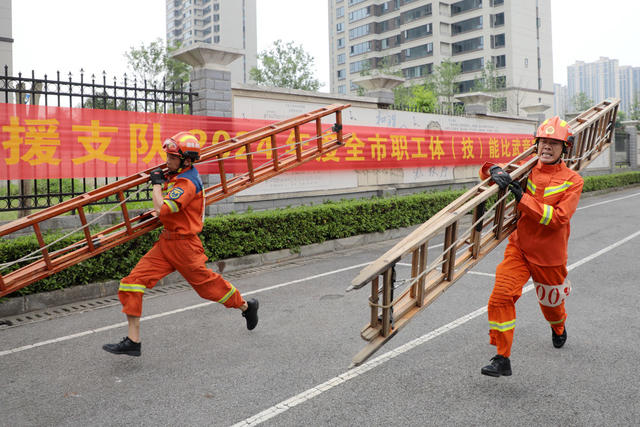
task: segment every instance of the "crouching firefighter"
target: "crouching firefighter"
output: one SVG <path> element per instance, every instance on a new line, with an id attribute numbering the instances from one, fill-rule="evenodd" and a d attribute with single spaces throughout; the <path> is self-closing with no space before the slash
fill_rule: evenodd
<path id="1" fill-rule="evenodd" d="M 512 375 L 510 357 L 516 323 L 515 303 L 522 294 L 522 289 L 531 276 L 534 283 L 540 308 L 552 331 L 552 343 L 555 348 L 561 348 L 567 341 L 565 299 L 570 293 L 570 285 L 567 279 L 567 248 L 570 231 L 570 219 L 576 210 L 583 187 L 583 180 L 578 174 L 567 167 L 562 159 L 563 154 L 568 153 L 573 141 L 572 132 L 567 123 L 556 116 L 543 122 L 539 127 L 535 135 L 537 147 L 538 162 L 529 173 L 525 191 L 500 166 L 485 164 L 480 173 L 482 179 L 490 177 L 502 189 L 508 188 L 515 197 L 520 214 L 515 231 L 510 235 L 503 261 L 497 266 L 494 286 L 488 302 L 488 314 L 490 343 L 498 349 L 488 365 L 481 369 L 482 374 L 495 377 Z"/>
<path id="2" fill-rule="evenodd" d="M 240 309 L 250 331 L 258 324 L 258 301 L 254 299 L 244 300 L 241 294 L 234 286 L 219 275 L 206 267 L 207 258 L 198 235 L 202 230 L 205 202 L 203 185 L 197 170 L 193 165 L 200 157 L 200 143 L 191 133 L 181 132 L 163 142 L 163 149 L 167 155 L 168 176 L 164 176 L 162 169 L 157 169 L 151 172 L 150 179 L 153 186 L 153 205 L 164 228 L 157 242 L 139 261 L 129 275 L 121 280 L 118 294 L 128 321 L 128 336 L 116 344 L 104 344 L 103 349 L 111 353 L 137 356 L 141 355 L 140 322 L 142 307 L 142 298 L 145 290 L 153 288 L 160 279 L 177 270 L 202 298 L 220 303 L 226 307 Z"/>

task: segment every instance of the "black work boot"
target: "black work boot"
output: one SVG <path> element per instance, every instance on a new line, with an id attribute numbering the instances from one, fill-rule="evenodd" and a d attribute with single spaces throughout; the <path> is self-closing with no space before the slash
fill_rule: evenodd
<path id="1" fill-rule="evenodd" d="M 247 329 L 250 330 L 254 329 L 258 323 L 258 312 L 259 304 L 258 300 L 252 298 L 252 299 L 247 300 L 248 308 L 241 314 L 246 320 Z"/>
<path id="2" fill-rule="evenodd" d="M 481 374 L 496 377 L 504 376 L 508 376 L 512 375 L 512 372 L 509 358 L 505 357 L 501 355 L 496 355 L 491 359 L 491 363 L 481 369 Z"/>
<path id="3" fill-rule="evenodd" d="M 561 348 L 565 343 L 567 339 L 567 335 L 566 326 L 565 326 L 562 334 L 558 336 L 552 328 L 552 338 L 553 346 L 556 348 Z"/>
<path id="4" fill-rule="evenodd" d="M 105 344 L 102 348 L 106 351 L 115 354 L 123 354 L 131 356 L 141 356 L 141 343 L 136 343 L 131 340 L 127 337 L 124 337 L 119 343 L 111 344 Z"/>

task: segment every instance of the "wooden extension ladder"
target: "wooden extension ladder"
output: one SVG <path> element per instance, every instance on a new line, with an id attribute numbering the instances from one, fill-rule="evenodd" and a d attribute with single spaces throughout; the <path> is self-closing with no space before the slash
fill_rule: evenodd
<path id="1" fill-rule="evenodd" d="M 28 261 L 21 261 L 20 267 L 4 275 L 0 274 L 0 297 L 8 294 L 133 239 L 161 226 L 156 214 L 153 210 L 131 217 L 127 208 L 125 193 L 149 182 L 149 173 L 157 166 L 96 189 L 54 206 L 4 225 L 0 227 L 0 238 L 31 227 L 41 248 L 32 256 L 28 256 Z M 220 183 L 205 189 L 205 204 L 211 204 L 335 150 L 351 135 L 342 132 L 342 111 L 351 104 L 333 104 L 305 114 L 260 128 L 203 149 L 199 163 L 217 160 Z M 84 231 L 84 238 L 59 250 L 49 251 L 41 230 L 40 223 L 77 210 L 78 229 Z M 119 200 L 123 222 L 93 234 L 85 213 L 85 207 L 90 204 L 114 196 Z M 235 176 L 228 178 L 225 172 L 225 162 L 230 162 L 229 153 L 242 149 L 246 162 Z M 261 140 L 269 140 L 271 145 L 269 160 L 260 165 L 254 165 L 254 149 Z M 308 123 L 315 123 L 315 135 L 308 140 L 301 141 L 300 127 Z M 279 147 L 276 144 L 276 137 L 285 132 L 289 134 L 293 130 L 295 143 Z M 335 114 L 334 124 L 330 131 L 323 133 L 321 119 L 331 114 Z M 166 171 L 166 163 L 160 166 Z"/>
<path id="2" fill-rule="evenodd" d="M 518 217 L 515 202 L 507 198 L 508 191 L 500 190 L 497 185 L 492 185 L 489 178 L 472 188 L 416 229 L 383 255 L 363 269 L 352 281 L 348 291 L 361 288 L 367 283 L 371 284 L 369 321 L 360 334 L 369 343 L 352 359 L 352 366 L 360 365 L 391 338 L 415 316 L 464 275 L 515 230 Z M 603 102 L 582 113 L 569 123 L 574 132 L 574 143 L 564 162 L 573 170 L 580 171 L 611 145 L 619 102 L 618 98 Z M 514 159 L 505 168 L 514 181 L 525 182 L 530 171 L 537 162 L 534 145 Z M 406 255 L 411 255 L 411 276 L 400 290 L 403 285 L 395 282 L 395 265 Z M 442 252 L 428 254 L 429 243 L 436 238 L 445 238 Z M 487 211 L 487 200 L 497 194 L 497 202 Z M 463 224 L 464 219 L 469 225 L 465 230 Z M 471 213 L 472 220 L 468 220 L 467 213 Z"/>

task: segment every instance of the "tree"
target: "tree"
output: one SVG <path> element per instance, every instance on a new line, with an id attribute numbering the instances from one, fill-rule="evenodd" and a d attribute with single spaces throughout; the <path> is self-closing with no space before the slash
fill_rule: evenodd
<path id="1" fill-rule="evenodd" d="M 160 38 L 146 45 L 142 43 L 138 49 L 132 47 L 124 54 L 128 61 L 128 65 L 137 81 L 143 82 L 146 81 L 148 87 L 159 86 L 164 80 L 169 88 L 175 85 L 178 89 L 185 82 L 189 81 L 191 66 L 181 61 L 176 60 L 168 56 L 171 52 L 179 48 L 179 44 L 173 47 L 165 46 Z"/>
<path id="2" fill-rule="evenodd" d="M 407 107 L 411 110 L 426 113 L 433 113 L 437 111 L 438 101 L 436 96 L 428 85 L 423 84 L 404 87 L 400 86 L 394 89 L 394 94 L 395 104 L 400 107 Z"/>
<path id="3" fill-rule="evenodd" d="M 131 111 L 135 111 L 134 105 L 132 101 L 128 101 L 126 102 L 122 99 L 120 99 L 116 102 L 113 97 L 110 97 L 104 90 L 95 94 L 95 96 L 88 95 L 84 96 L 87 98 L 83 104 L 83 108 L 116 110 Z"/>
<path id="4" fill-rule="evenodd" d="M 584 92 L 578 92 L 572 99 L 572 103 L 576 111 L 581 112 L 586 110 L 590 108 L 594 103 Z"/>
<path id="5" fill-rule="evenodd" d="M 432 87 L 435 95 L 440 99 L 444 99 L 444 106 L 447 111 L 453 113 L 454 109 L 453 100 L 454 95 L 459 92 L 459 87 L 457 83 L 457 80 L 461 72 L 461 68 L 460 64 L 454 62 L 449 58 L 447 58 L 434 68 L 433 74 L 427 78 L 427 86 Z"/>
<path id="6" fill-rule="evenodd" d="M 317 91 L 320 86 L 320 81 L 313 76 L 313 69 L 314 58 L 304 50 L 301 45 L 295 45 L 293 41 L 285 43 L 281 40 L 276 40 L 270 50 L 261 51 L 258 55 L 258 67 L 253 67 L 250 71 L 250 76 L 258 85 L 305 90 L 312 91 Z"/>
<path id="7" fill-rule="evenodd" d="M 498 75 L 494 62 L 490 60 L 481 71 L 480 78 L 476 79 L 474 83 L 474 91 L 490 93 L 496 95 L 501 95 L 500 89 L 504 87 L 502 81 L 502 77 Z M 501 112 L 506 110 L 506 100 L 503 96 L 490 101 L 489 108 L 491 112 Z"/>

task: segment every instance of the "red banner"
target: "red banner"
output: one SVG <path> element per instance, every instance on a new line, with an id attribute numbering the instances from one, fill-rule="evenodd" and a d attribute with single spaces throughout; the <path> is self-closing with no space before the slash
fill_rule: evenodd
<path id="1" fill-rule="evenodd" d="M 203 147 L 214 145 L 230 138 L 267 125 L 273 121 L 103 110 L 59 107 L 50 107 L 0 103 L 0 180 L 39 178 L 124 177 L 164 162 L 166 157 L 161 147 L 163 140 L 179 131 L 189 131 L 195 134 Z M 353 133 L 343 147 L 316 160 L 302 165 L 297 170 L 371 169 L 471 165 L 478 165 L 487 161 L 506 162 L 529 147 L 533 142 L 531 135 L 515 134 L 499 134 L 358 126 L 345 125 L 344 131 Z M 242 147 L 225 161 L 225 170 L 232 173 L 246 170 L 246 157 Z M 271 141 L 266 139 L 254 145 L 254 160 L 257 164 L 271 158 Z M 296 140 L 292 129 L 289 135 L 279 135 L 275 143 L 280 147 L 293 144 Z M 303 142 L 315 134 L 315 123 L 300 127 Z M 198 165 L 201 174 L 217 172 L 215 163 Z"/>

